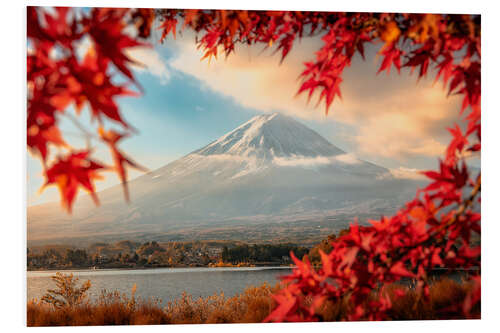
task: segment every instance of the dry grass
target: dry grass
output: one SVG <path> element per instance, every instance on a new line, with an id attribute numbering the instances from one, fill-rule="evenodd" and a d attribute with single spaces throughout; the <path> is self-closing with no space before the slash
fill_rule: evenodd
<path id="1" fill-rule="evenodd" d="M 404 297 L 398 297 L 394 295 L 394 290 L 402 286 L 389 285 L 388 292 L 393 304 L 392 308 L 389 314 L 393 320 L 421 320 L 444 319 L 464 319 L 460 314 L 460 307 L 464 300 L 467 293 L 472 287 L 472 283 L 468 282 L 458 282 L 448 278 L 443 278 L 433 283 L 430 288 L 430 295 L 428 300 L 419 299 L 417 294 L 414 289 L 408 291 Z M 480 318 L 480 306 L 478 306 L 471 311 L 474 318 Z"/>
<path id="2" fill-rule="evenodd" d="M 266 284 L 261 286 L 248 288 L 241 294 L 228 298 L 227 299 L 223 293 L 209 297 L 193 300 L 191 296 L 184 293 L 180 299 L 168 303 L 165 310 L 170 316 L 172 323 L 186 324 L 207 323 L 252 323 L 261 322 L 270 312 L 274 306 L 274 302 L 270 296 L 273 292 L 277 290 L 278 284 L 273 288 Z"/>
<path id="3" fill-rule="evenodd" d="M 223 293 L 204 298 L 193 299 L 190 295 L 184 293 L 182 297 L 163 306 L 159 300 L 147 300 L 135 299 L 134 290 L 131 297 L 114 292 L 110 293 L 104 291 L 97 301 L 93 303 L 87 302 L 73 307 L 57 308 L 46 303 L 35 300 L 28 302 L 27 309 L 27 326 L 74 326 L 97 325 L 138 325 L 161 324 L 189 324 L 212 323 L 250 323 L 261 322 L 270 312 L 275 305 L 270 295 L 277 290 L 278 284 L 273 288 L 266 284 L 261 286 L 248 288 L 243 293 L 227 298 Z"/>
<path id="4" fill-rule="evenodd" d="M 169 318 L 160 306 L 158 302 L 148 301 L 149 302 L 136 301 L 132 298 L 128 298 L 117 293 L 106 293 L 104 292 L 97 302 L 93 303 L 89 302 L 72 307 L 56 308 L 45 303 L 36 301 L 36 300 L 28 302 L 27 311 L 27 316 L 28 326 L 79 326 L 102 325 L 136 325 L 159 324 L 166 324 L 170 323 Z"/>
<path id="5" fill-rule="evenodd" d="M 223 294 L 214 295 L 209 297 L 194 299 L 189 295 L 185 294 L 180 298 L 163 306 L 160 301 L 135 299 L 133 289 L 131 297 L 114 293 L 103 292 L 98 301 L 93 303 L 88 302 L 72 307 L 57 308 L 48 304 L 34 300 L 29 302 L 27 308 L 28 326 L 65 326 L 98 325 L 129 325 L 174 324 L 229 323 L 250 323 L 261 322 L 270 312 L 275 305 L 271 296 L 280 286 L 271 287 L 266 284 L 261 286 L 249 288 L 242 293 L 228 298 Z M 460 318 L 453 314 L 452 308 L 462 303 L 465 296 L 471 285 L 465 282 L 461 283 L 445 278 L 431 285 L 429 301 L 418 300 L 417 293 L 410 287 L 398 285 L 391 285 L 384 289 L 392 300 L 393 306 L 389 314 L 391 320 L 455 319 Z M 323 320 L 328 321 L 345 320 L 348 311 L 350 306 L 348 297 L 339 302 L 326 302 L 319 311 Z M 402 288 L 406 289 L 406 295 L 402 297 L 397 297 L 394 291 Z M 480 307 L 473 310 L 479 319 Z"/>

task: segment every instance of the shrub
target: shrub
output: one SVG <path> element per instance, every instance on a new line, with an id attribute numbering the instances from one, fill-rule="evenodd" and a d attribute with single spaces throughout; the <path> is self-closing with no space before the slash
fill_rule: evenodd
<path id="1" fill-rule="evenodd" d="M 57 308 L 68 307 L 72 307 L 81 304 L 87 296 L 87 292 L 91 286 L 90 280 L 88 280 L 79 287 L 77 287 L 78 278 L 74 278 L 72 273 L 67 275 L 59 272 L 50 278 L 56 283 L 57 289 L 49 289 L 46 294 L 42 298 L 42 302 L 50 304 Z"/>

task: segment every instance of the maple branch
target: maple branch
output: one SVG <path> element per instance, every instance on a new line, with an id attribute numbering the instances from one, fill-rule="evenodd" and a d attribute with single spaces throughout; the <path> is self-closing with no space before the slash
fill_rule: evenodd
<path id="1" fill-rule="evenodd" d="M 470 194 L 467 198 L 464 203 L 459 206 L 457 211 L 451 219 L 444 224 L 437 228 L 433 234 L 431 234 L 431 237 L 437 236 L 438 234 L 446 228 L 457 222 L 459 218 L 465 211 L 468 208 L 472 205 L 476 196 L 481 190 L 481 175 L 480 173 L 477 177 L 475 186 L 474 187 Z"/>
<path id="2" fill-rule="evenodd" d="M 460 216 L 473 204 L 475 198 L 481 190 L 481 175 L 479 174 L 475 185 L 469 196 L 467 198 L 464 203 L 459 206 L 458 209 L 452 218 L 444 224 L 442 224 L 432 232 L 430 234 L 426 239 L 420 242 L 413 244 L 405 246 L 401 246 L 398 248 L 398 252 L 396 256 L 389 256 L 388 253 L 384 253 L 389 257 L 386 261 L 382 261 L 379 254 L 378 258 L 379 262 L 385 265 L 389 270 L 393 262 L 396 262 L 402 259 L 412 250 L 420 246 L 424 246 L 432 244 L 441 245 L 445 240 L 444 235 L 440 235 L 442 231 L 449 227 L 458 221 Z M 438 241 L 435 240 L 438 238 Z"/>
<path id="3" fill-rule="evenodd" d="M 82 125 L 80 123 L 74 116 L 68 113 L 62 113 L 62 115 L 66 117 L 83 133 L 86 138 L 88 149 L 90 146 L 90 141 L 91 139 L 100 140 L 100 138 L 94 134 L 90 132 Z"/>

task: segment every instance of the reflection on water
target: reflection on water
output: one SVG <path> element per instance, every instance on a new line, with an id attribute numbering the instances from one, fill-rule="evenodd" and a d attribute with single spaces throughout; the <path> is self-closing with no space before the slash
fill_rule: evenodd
<path id="1" fill-rule="evenodd" d="M 92 286 L 89 292 L 91 299 L 95 299 L 103 289 L 110 291 L 117 291 L 129 295 L 134 284 L 137 285 L 136 296 L 145 299 L 153 298 L 161 299 L 164 303 L 181 296 L 184 291 L 196 298 L 209 296 L 222 292 L 229 297 L 241 292 L 247 287 L 260 285 L 265 282 L 273 286 L 279 280 L 279 276 L 285 275 L 292 271 L 288 267 L 240 267 L 236 268 L 222 267 L 220 268 L 166 268 L 131 270 L 85 270 L 65 271 L 65 273 L 72 273 L 82 281 L 91 280 Z M 29 271 L 27 275 L 27 296 L 28 300 L 35 298 L 40 299 L 45 293 L 47 289 L 56 287 L 50 278 L 56 271 Z"/>

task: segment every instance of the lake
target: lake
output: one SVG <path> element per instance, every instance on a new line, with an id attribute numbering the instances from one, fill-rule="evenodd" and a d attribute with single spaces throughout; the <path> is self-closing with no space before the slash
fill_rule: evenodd
<path id="1" fill-rule="evenodd" d="M 242 292 L 248 287 L 262 285 L 265 281 L 272 286 L 279 280 L 279 276 L 286 275 L 291 272 L 291 268 L 285 267 L 222 267 L 218 268 L 164 268 L 129 270 L 112 269 L 106 270 L 86 270 L 64 271 L 64 273 L 70 273 L 79 278 L 79 284 L 89 279 L 93 284 L 89 292 L 90 299 L 96 299 L 103 289 L 110 291 L 116 291 L 130 295 L 133 285 L 137 284 L 136 296 L 145 299 L 153 298 L 162 300 L 163 304 L 181 296 L 184 291 L 196 298 L 209 296 L 223 292 L 228 298 Z M 46 292 L 46 290 L 55 288 L 55 284 L 50 278 L 57 271 L 27 271 L 27 300 L 35 298 L 40 299 Z"/>

